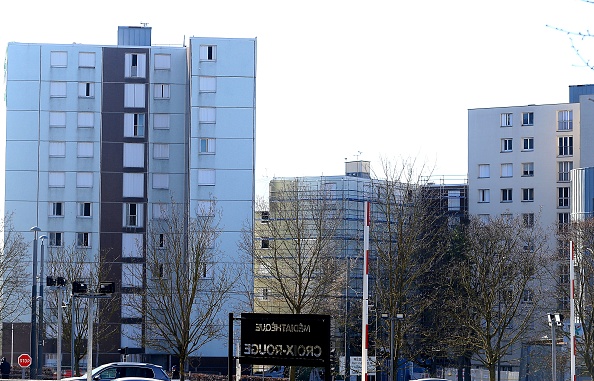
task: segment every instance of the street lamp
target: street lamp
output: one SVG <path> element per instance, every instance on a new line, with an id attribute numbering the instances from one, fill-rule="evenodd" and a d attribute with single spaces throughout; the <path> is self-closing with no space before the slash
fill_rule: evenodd
<path id="1" fill-rule="evenodd" d="M 564 317 L 563 314 L 557 313 L 550 313 L 546 316 L 548 317 L 548 322 L 551 328 L 552 350 L 552 381 L 557 381 L 556 362 L 556 329 L 558 326 L 562 326 Z"/>
<path id="2" fill-rule="evenodd" d="M 30 376 L 32 379 L 36 378 L 37 372 L 37 327 L 36 323 L 37 318 L 36 314 L 37 300 L 37 249 L 38 235 L 41 230 L 39 227 L 35 226 L 29 230 L 34 232 L 33 252 L 32 261 L 32 275 L 33 283 L 32 281 L 31 314 L 31 338 L 30 347 L 31 355 Z"/>
<path id="3" fill-rule="evenodd" d="M 40 264 L 39 292 L 39 313 L 38 336 L 38 351 L 37 356 L 38 362 L 38 366 L 37 375 L 43 375 L 43 357 L 43 348 L 45 335 L 44 334 L 44 288 L 43 284 L 44 280 L 44 241 L 48 238 L 45 234 L 39 237 L 41 241 Z"/>
<path id="4" fill-rule="evenodd" d="M 391 381 L 395 381 L 396 377 L 394 373 L 394 361 L 395 363 L 394 354 L 394 322 L 395 320 L 399 322 L 404 320 L 404 313 L 396 313 L 395 316 L 390 316 L 386 313 L 382 313 L 381 316 L 382 318 L 390 320 L 390 357 L 389 380 Z"/>

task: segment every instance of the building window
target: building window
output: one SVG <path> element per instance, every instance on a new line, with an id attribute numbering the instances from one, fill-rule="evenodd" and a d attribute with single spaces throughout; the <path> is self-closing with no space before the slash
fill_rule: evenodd
<path id="1" fill-rule="evenodd" d="M 168 84 L 155 84 L 154 87 L 154 98 L 157 99 L 169 99 L 170 97 L 170 85 Z"/>
<path id="2" fill-rule="evenodd" d="M 196 206 L 195 210 L 197 215 L 200 216 L 214 216 L 215 214 L 215 206 L 212 200 L 200 200 L 196 201 Z"/>
<path id="3" fill-rule="evenodd" d="M 532 188 L 523 188 L 522 191 L 522 201 L 525 202 L 530 202 L 534 201 L 534 189 Z"/>
<path id="4" fill-rule="evenodd" d="M 510 138 L 504 138 L 502 139 L 501 140 L 501 152 L 512 152 L 513 146 L 513 140 Z"/>
<path id="5" fill-rule="evenodd" d="M 94 154 L 93 150 L 94 146 L 92 142 L 78 142 L 77 145 L 77 157 L 92 157 L 95 155 Z"/>
<path id="6" fill-rule="evenodd" d="M 144 168 L 144 143 L 123 143 L 123 167 L 128 168 Z"/>
<path id="7" fill-rule="evenodd" d="M 479 189 L 479 202 L 482 203 L 489 203 L 490 201 L 490 190 L 488 189 Z"/>
<path id="8" fill-rule="evenodd" d="M 512 196 L 512 189 L 510 188 L 504 188 L 506 189 L 501 189 L 501 202 L 511 202 L 513 201 Z"/>
<path id="9" fill-rule="evenodd" d="M 50 232 L 49 235 L 49 246 L 60 247 L 64 245 L 63 237 L 63 233 L 61 232 Z"/>
<path id="10" fill-rule="evenodd" d="M 168 114 L 154 114 L 153 117 L 153 125 L 154 129 L 169 129 L 170 123 L 170 115 Z"/>
<path id="11" fill-rule="evenodd" d="M 91 217 L 91 212 L 92 210 L 91 205 L 93 205 L 89 202 L 79 202 L 77 205 L 77 217 Z"/>
<path id="12" fill-rule="evenodd" d="M 569 182 L 570 180 L 570 172 L 573 168 L 573 162 L 571 161 L 562 161 L 558 162 L 558 181 L 561 182 Z"/>
<path id="13" fill-rule="evenodd" d="M 558 187 L 558 207 L 561 208 L 568 208 L 569 206 L 570 192 L 570 188 L 568 187 Z"/>
<path id="14" fill-rule="evenodd" d="M 570 241 L 561 239 L 557 239 L 557 254 L 559 259 L 568 259 L 570 254 Z"/>
<path id="15" fill-rule="evenodd" d="M 201 138 L 200 141 L 200 153 L 205 154 L 211 154 L 215 153 L 215 139 L 213 138 Z"/>
<path id="16" fill-rule="evenodd" d="M 573 155 L 573 137 L 571 136 L 565 136 L 561 137 L 558 137 L 558 155 L 561 156 L 569 156 Z"/>
<path id="17" fill-rule="evenodd" d="M 67 52 L 65 51 L 51 51 L 50 56 L 50 66 L 53 67 L 67 67 Z"/>
<path id="18" fill-rule="evenodd" d="M 502 113 L 501 116 L 501 127 L 510 127 L 512 126 L 513 114 L 511 113 Z"/>
<path id="19" fill-rule="evenodd" d="M 572 130 L 573 126 L 573 114 L 572 110 L 562 110 L 558 112 L 558 130 Z"/>
<path id="20" fill-rule="evenodd" d="M 165 234 L 161 233 L 160 233 L 158 237 L 158 246 L 159 248 L 163 248 L 165 247 L 166 237 L 165 239 Z"/>
<path id="21" fill-rule="evenodd" d="M 204 76 L 200 76 L 199 79 L 199 91 L 202 92 L 216 92 L 216 77 Z"/>
<path id="22" fill-rule="evenodd" d="M 88 82 L 80 82 L 79 85 L 79 90 L 78 94 L 79 98 L 93 98 L 94 96 L 94 83 Z"/>
<path id="23" fill-rule="evenodd" d="M 154 66 L 155 70 L 169 70 L 171 67 L 171 55 L 169 54 L 155 54 L 154 57 Z"/>
<path id="24" fill-rule="evenodd" d="M 125 113 L 124 116 L 124 137 L 144 137 L 145 131 L 145 114 L 141 113 Z"/>
<path id="25" fill-rule="evenodd" d="M 559 280 L 560 284 L 569 284 L 570 280 L 570 266 L 567 264 L 563 264 L 559 265 Z"/>
<path id="26" fill-rule="evenodd" d="M 65 82 L 60 82 L 52 81 L 50 84 L 50 97 L 56 98 L 58 97 L 62 98 L 67 96 L 67 83 Z"/>
<path id="27" fill-rule="evenodd" d="M 198 169 L 198 185 L 215 185 L 215 170 L 213 169 Z"/>
<path id="28" fill-rule="evenodd" d="M 49 205 L 49 215 L 52 217 L 63 217 L 64 215 L 64 206 L 63 202 L 50 202 Z"/>
<path id="29" fill-rule="evenodd" d="M 93 128 L 94 126 L 94 114 L 91 112 L 79 112 L 77 115 L 77 124 L 79 128 Z"/>
<path id="30" fill-rule="evenodd" d="M 51 187 L 64 187 L 65 185 L 65 173 L 63 172 L 49 172 L 48 175 L 48 186 Z"/>
<path id="31" fill-rule="evenodd" d="M 534 163 L 532 162 L 528 162 L 526 163 L 522 163 L 522 176 L 526 177 L 530 177 L 534 176 Z"/>
<path id="32" fill-rule="evenodd" d="M 524 226 L 529 228 L 534 227 L 535 219 L 534 213 L 523 213 L 522 216 L 522 218 Z"/>
<path id="33" fill-rule="evenodd" d="M 124 84 L 124 107 L 133 108 L 145 108 L 145 84 Z"/>
<path id="34" fill-rule="evenodd" d="M 560 213 L 558 213 L 558 232 L 560 233 L 567 232 L 570 225 L 570 213 L 564 212 Z"/>
<path id="35" fill-rule="evenodd" d="M 143 219 L 142 214 L 142 204 L 134 203 L 128 203 L 124 204 L 125 212 L 125 216 L 124 214 L 125 219 L 124 224 L 125 227 L 143 227 L 142 221 Z"/>
<path id="36" fill-rule="evenodd" d="M 145 78 L 146 76 L 146 54 L 136 53 L 126 53 L 125 56 L 125 77 L 130 78 L 130 77 Z"/>
<path id="37" fill-rule="evenodd" d="M 93 186 L 93 173 L 91 172 L 79 172 L 76 174 L 77 188 L 89 188 Z"/>
<path id="38" fill-rule="evenodd" d="M 66 125 L 66 113 L 64 112 L 50 112 L 49 115 L 49 126 L 52 127 L 65 127 Z"/>
<path id="39" fill-rule="evenodd" d="M 65 152 L 66 146 L 65 142 L 59 142 L 51 141 L 53 142 L 49 142 L 49 156 L 52 157 L 65 157 L 66 151 Z"/>
<path id="40" fill-rule="evenodd" d="M 534 117 L 533 112 L 523 112 L 522 115 L 522 126 L 532 126 L 533 124 Z"/>
<path id="41" fill-rule="evenodd" d="M 479 214 L 478 217 L 481 222 L 485 224 L 490 222 L 491 219 L 490 214 Z"/>
<path id="42" fill-rule="evenodd" d="M 166 219 L 169 213 L 169 211 L 168 204 L 164 203 L 153 203 L 152 208 L 152 218 L 155 219 Z"/>
<path id="43" fill-rule="evenodd" d="M 511 163 L 504 163 L 502 164 L 501 165 L 501 177 L 512 177 L 513 175 L 513 164 Z"/>
<path id="44" fill-rule="evenodd" d="M 79 60 L 78 66 L 82 68 L 82 67 L 89 68 L 94 68 L 95 66 L 95 53 L 93 52 L 79 52 L 78 60 Z"/>
<path id="45" fill-rule="evenodd" d="M 158 173 L 154 173 L 153 176 L 153 189 L 169 189 L 169 176 L 168 174 Z"/>
<path id="46" fill-rule="evenodd" d="M 270 240 L 267 238 L 262 238 L 261 243 L 261 247 L 262 249 L 266 249 L 270 248 Z"/>
<path id="47" fill-rule="evenodd" d="M 122 257 L 127 258 L 141 258 L 143 255 L 144 238 L 142 233 L 122 233 Z"/>
<path id="48" fill-rule="evenodd" d="M 490 165 L 488 164 L 479 164 L 479 178 L 489 178 L 490 176 Z"/>
<path id="49" fill-rule="evenodd" d="M 212 107 L 200 107 L 199 110 L 199 122 L 202 123 L 215 123 L 216 121 L 216 109 Z"/>
<path id="50" fill-rule="evenodd" d="M 123 173 L 123 197 L 141 198 L 144 197 L 144 173 Z"/>
<path id="51" fill-rule="evenodd" d="M 169 159 L 169 144 L 157 143 L 156 142 L 153 146 L 153 158 L 156 159 Z"/>
<path id="52" fill-rule="evenodd" d="M 86 232 L 77 232 L 77 239 L 76 246 L 80 248 L 87 248 L 91 247 L 90 242 L 90 233 Z"/>
<path id="53" fill-rule="evenodd" d="M 534 298 L 534 293 L 532 290 L 528 289 L 527 289 L 523 291 L 523 302 L 526 303 L 532 303 Z"/>
<path id="54" fill-rule="evenodd" d="M 214 45 L 201 45 L 200 47 L 199 56 L 201 61 L 215 61 L 216 59 L 216 46 Z"/>
<path id="55" fill-rule="evenodd" d="M 530 151 L 534 150 L 534 138 L 530 137 L 526 138 L 523 138 L 523 150 L 526 151 Z"/>
<path id="56" fill-rule="evenodd" d="M 268 223 L 270 220 L 270 215 L 269 211 L 262 211 L 261 214 L 261 223 Z"/>

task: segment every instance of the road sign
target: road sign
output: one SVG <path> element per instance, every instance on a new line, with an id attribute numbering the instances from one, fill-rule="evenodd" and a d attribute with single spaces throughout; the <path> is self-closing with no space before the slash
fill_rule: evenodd
<path id="1" fill-rule="evenodd" d="M 30 366 L 32 361 L 31 356 L 28 354 L 20 354 L 18 358 L 18 365 L 24 368 Z"/>

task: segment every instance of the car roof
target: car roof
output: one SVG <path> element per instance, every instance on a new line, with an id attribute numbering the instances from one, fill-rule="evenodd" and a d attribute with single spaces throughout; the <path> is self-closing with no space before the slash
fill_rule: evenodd
<path id="1" fill-rule="evenodd" d="M 114 365 L 121 366 L 125 365 L 140 366 L 150 366 L 157 367 L 161 368 L 161 366 L 156 364 L 139 362 L 115 362 L 111 363 L 108 363 L 101 366 L 105 366 Z"/>

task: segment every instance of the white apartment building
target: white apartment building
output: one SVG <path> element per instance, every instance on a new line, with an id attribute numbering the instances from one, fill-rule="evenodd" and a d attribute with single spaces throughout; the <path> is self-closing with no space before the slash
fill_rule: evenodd
<path id="1" fill-rule="evenodd" d="M 215 198 L 221 214 L 219 246 L 230 263 L 237 260 L 237 244 L 246 221 L 253 221 L 254 197 L 256 39 L 191 37 L 187 46 L 151 46 L 151 27 L 119 27 L 117 45 L 9 43 L 7 51 L 6 76 L 6 114 L 5 213 L 13 213 L 14 228 L 32 241 L 31 227 L 36 225 L 47 238 L 47 250 L 73 244 L 88 251 L 90 261 L 104 254 L 104 261 L 114 261 L 111 277 L 123 298 L 141 286 L 130 280 L 134 267 L 143 266 L 143 254 L 136 242 L 146 242 L 147 225 L 173 202 L 188 205 L 191 211 Z M 119 334 L 98 346 L 100 363 L 119 359 L 118 347 L 129 347 L 148 355 L 127 333 L 142 329 L 143 318 L 121 307 L 115 322 Z M 227 342 L 221 339 L 208 345 L 197 356 L 204 356 L 200 363 L 203 369 L 226 373 Z M 168 366 L 166 354 L 155 353 L 144 358 Z M 28 348 L 28 337 L 18 337 L 22 348 Z M 31 317 L 25 314 L 16 321 L 29 324 Z M 4 329 L 4 344 L 12 331 Z M 3 355 L 8 357 L 9 348 L 4 348 Z"/>
<path id="2" fill-rule="evenodd" d="M 557 239 L 556 231 L 571 220 L 571 207 L 570 171 L 575 168 L 594 166 L 594 152 L 591 148 L 594 137 L 594 94 L 594 85 L 569 86 L 569 103 L 469 109 L 468 114 L 468 160 L 469 214 L 485 218 L 506 214 L 521 217 L 529 224 L 538 221 L 550 238 L 548 242 L 551 253 L 558 255 L 559 262 L 555 263 L 558 279 L 567 281 L 567 293 L 554 296 L 549 309 L 569 313 L 569 243 Z M 504 370 L 517 370 L 518 363 L 510 362 Z M 541 324 L 546 328 L 546 318 Z"/>

